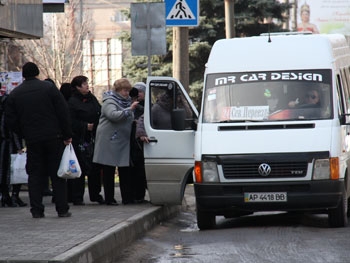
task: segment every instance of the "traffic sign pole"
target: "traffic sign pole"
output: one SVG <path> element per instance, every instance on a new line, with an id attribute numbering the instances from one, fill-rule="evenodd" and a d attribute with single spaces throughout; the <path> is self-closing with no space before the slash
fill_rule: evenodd
<path id="1" fill-rule="evenodd" d="M 183 85 L 188 92 L 189 89 L 189 74 L 188 37 L 189 27 L 198 26 L 199 22 L 199 0 L 165 0 L 166 12 L 166 26 L 173 26 L 173 77 L 178 79 Z"/>
<path id="2" fill-rule="evenodd" d="M 173 77 L 179 80 L 187 91 L 189 91 L 189 70 L 188 41 L 188 31 L 189 31 L 188 27 L 173 27 Z"/>

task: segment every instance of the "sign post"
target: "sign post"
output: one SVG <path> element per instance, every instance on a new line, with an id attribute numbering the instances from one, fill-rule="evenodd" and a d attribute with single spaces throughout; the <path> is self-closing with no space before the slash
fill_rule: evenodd
<path id="1" fill-rule="evenodd" d="M 131 3 L 131 23 L 132 55 L 136 56 L 141 55 L 148 55 L 148 75 L 151 75 L 151 55 L 162 55 L 166 54 L 166 39 L 165 16 L 165 7 L 164 3 L 152 3 L 149 2 L 145 3 Z"/>
<path id="2" fill-rule="evenodd" d="M 166 10 L 166 26 L 173 26 L 173 77 L 178 79 L 184 86 L 189 91 L 189 77 L 188 38 L 188 27 L 198 26 L 199 22 L 199 0 L 165 0 Z"/>

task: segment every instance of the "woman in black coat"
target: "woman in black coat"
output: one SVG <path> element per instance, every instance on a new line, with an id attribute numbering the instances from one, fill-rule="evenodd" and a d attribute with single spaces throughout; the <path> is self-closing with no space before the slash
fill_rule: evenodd
<path id="1" fill-rule="evenodd" d="M 21 184 L 14 184 L 10 185 L 11 154 L 23 153 L 23 140 L 15 133 L 9 129 L 5 122 L 4 115 L 4 111 L 8 95 L 6 94 L 1 97 L 0 102 L 0 177 L 1 201 L 1 206 L 15 207 L 20 206 L 20 207 L 28 205 L 24 202 L 23 202 L 19 196 L 21 188 Z M 9 191 L 12 185 L 12 195 L 10 198 Z"/>
<path id="2" fill-rule="evenodd" d="M 82 170 L 82 174 L 80 178 L 68 180 L 68 200 L 72 202 L 75 205 L 84 205 L 85 176 L 88 176 L 90 200 L 103 203 L 103 199 L 99 192 L 101 188 L 100 174 L 95 171 L 92 175 L 92 161 L 95 137 L 101 110 L 101 106 L 94 95 L 89 90 L 88 78 L 85 76 L 75 76 L 71 82 L 72 94 L 68 101 L 72 123 L 72 128 L 73 134 L 72 139 L 72 143 L 80 165 Z"/>

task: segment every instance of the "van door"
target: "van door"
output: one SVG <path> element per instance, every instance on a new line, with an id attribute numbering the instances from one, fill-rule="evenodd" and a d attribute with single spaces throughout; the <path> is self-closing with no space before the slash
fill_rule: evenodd
<path id="1" fill-rule="evenodd" d="M 157 205 L 166 204 L 181 204 L 183 197 L 186 184 L 188 178 L 193 179 L 192 174 L 194 163 L 194 137 L 196 128 L 194 124 L 198 118 L 198 112 L 180 82 L 173 78 L 167 77 L 148 77 L 145 98 L 144 120 L 145 130 L 150 140 L 150 144 L 144 143 L 144 151 L 147 185 L 150 198 L 152 203 Z M 175 126 L 175 111 L 182 111 L 184 124 L 181 129 L 174 130 Z"/>

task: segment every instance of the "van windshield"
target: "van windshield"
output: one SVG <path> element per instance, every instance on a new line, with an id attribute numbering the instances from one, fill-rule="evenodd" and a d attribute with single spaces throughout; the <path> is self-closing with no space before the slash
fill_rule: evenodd
<path id="1" fill-rule="evenodd" d="M 307 120 L 324 119 L 330 119 L 333 115 L 332 109 L 331 86 L 331 70 L 302 70 L 298 71 L 283 71 L 213 74 L 207 75 L 203 108 L 203 122 L 207 123 L 228 122 L 263 121 Z"/>

